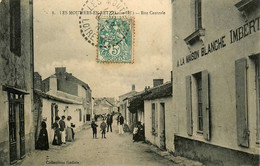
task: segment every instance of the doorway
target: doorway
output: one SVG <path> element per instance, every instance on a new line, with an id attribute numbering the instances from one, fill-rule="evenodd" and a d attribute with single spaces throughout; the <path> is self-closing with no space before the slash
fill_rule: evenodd
<path id="1" fill-rule="evenodd" d="M 166 145 L 165 143 L 166 139 L 165 134 L 165 103 L 160 103 L 160 149 L 164 150 L 166 149 Z"/>
<path id="2" fill-rule="evenodd" d="M 9 109 L 9 132 L 10 152 L 10 164 L 13 164 L 17 162 L 17 160 L 21 159 L 25 157 L 25 135 L 24 116 L 24 95 L 22 94 L 12 93 L 8 93 Z"/>

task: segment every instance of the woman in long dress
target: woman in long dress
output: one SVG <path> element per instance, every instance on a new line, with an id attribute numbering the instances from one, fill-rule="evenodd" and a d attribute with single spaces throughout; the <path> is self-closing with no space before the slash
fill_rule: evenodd
<path id="1" fill-rule="evenodd" d="M 43 121 L 42 120 L 40 133 L 36 144 L 36 149 L 43 150 L 48 150 L 49 148 L 48 133 L 47 134 L 46 123 Z"/>
<path id="2" fill-rule="evenodd" d="M 55 145 L 61 145 L 62 144 L 61 139 L 61 135 L 59 126 L 58 122 L 60 118 L 57 116 L 55 118 L 55 123 L 53 125 L 54 132 L 54 136 L 52 144 Z"/>
<path id="3" fill-rule="evenodd" d="M 73 138 L 72 134 L 73 136 L 72 131 L 71 124 L 70 119 L 71 121 L 71 116 L 69 116 L 68 115 L 67 120 L 66 124 L 67 122 L 66 127 L 67 127 L 66 130 L 66 141 L 70 142 L 73 141 Z"/>

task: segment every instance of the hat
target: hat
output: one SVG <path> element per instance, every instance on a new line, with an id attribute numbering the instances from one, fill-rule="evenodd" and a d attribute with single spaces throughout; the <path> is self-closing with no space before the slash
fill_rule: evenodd
<path id="1" fill-rule="evenodd" d="M 62 119 L 65 119 L 65 116 L 63 114 Z"/>
<path id="2" fill-rule="evenodd" d="M 68 115 L 67 120 L 71 120 L 72 119 L 70 115 L 69 117 Z"/>
<path id="3" fill-rule="evenodd" d="M 61 117 L 57 116 L 56 115 L 55 120 L 59 120 L 60 118 Z"/>

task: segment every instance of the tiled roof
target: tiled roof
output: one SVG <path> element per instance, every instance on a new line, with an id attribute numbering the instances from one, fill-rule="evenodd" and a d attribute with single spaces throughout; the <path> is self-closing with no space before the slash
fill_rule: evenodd
<path id="1" fill-rule="evenodd" d="M 168 82 L 160 86 L 150 89 L 148 94 L 144 96 L 144 100 L 151 100 L 160 98 L 171 97 L 172 95 L 172 83 L 170 82 Z"/>
<path id="2" fill-rule="evenodd" d="M 161 85 L 141 92 L 137 94 L 130 98 L 129 99 L 129 103 L 130 103 L 129 107 L 129 111 L 133 113 L 136 112 L 137 109 L 143 109 L 144 107 L 144 100 L 150 100 L 162 98 L 171 97 L 172 95 L 172 84 L 171 82 L 167 82 L 167 83 Z"/>

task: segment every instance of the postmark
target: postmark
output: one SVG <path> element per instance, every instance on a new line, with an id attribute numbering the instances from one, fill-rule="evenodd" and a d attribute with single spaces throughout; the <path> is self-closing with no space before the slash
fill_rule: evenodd
<path id="1" fill-rule="evenodd" d="M 80 11 L 79 18 L 79 24 L 80 32 L 82 36 L 87 42 L 89 44 L 93 46 L 97 46 L 98 20 L 101 16 L 108 16 L 112 14 L 112 15 L 118 12 L 125 15 L 129 15 L 130 14 L 128 10 L 128 8 L 124 0 L 86 0 L 83 5 Z"/>
<path id="2" fill-rule="evenodd" d="M 98 34 L 97 55 L 97 62 L 106 63 L 133 63 L 134 57 L 133 59 L 134 33 L 134 18 L 132 17 L 100 17 L 98 20 Z"/>

